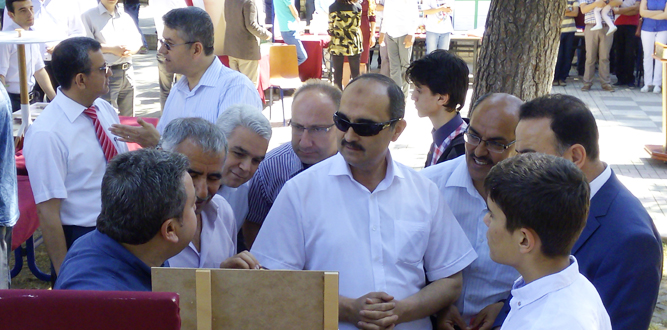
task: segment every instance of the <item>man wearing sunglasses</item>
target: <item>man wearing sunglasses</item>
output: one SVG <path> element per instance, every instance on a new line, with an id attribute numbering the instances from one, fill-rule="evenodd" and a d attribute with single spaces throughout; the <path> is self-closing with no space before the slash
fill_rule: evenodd
<path id="1" fill-rule="evenodd" d="M 408 167 L 392 160 L 388 147 L 391 141 L 396 141 L 406 127 L 404 94 L 391 78 L 378 74 L 368 74 L 357 77 L 348 84 L 342 96 L 340 107 L 334 118 L 339 153 L 321 162 L 287 182 L 278 196 L 252 248 L 252 252 L 260 263 L 270 269 L 315 270 L 339 271 L 339 328 L 343 330 L 354 329 L 432 329 L 429 316 L 453 303 L 459 295 L 461 283 L 461 271 L 476 258 L 476 254 L 437 188 L 434 184 Z"/>
<path id="2" fill-rule="evenodd" d="M 214 53 L 214 28 L 210 16 L 202 9 L 194 7 L 172 9 L 163 18 L 165 25 L 158 55 L 164 57 L 164 65 L 167 71 L 184 75 L 173 87 L 166 101 L 161 119 L 157 128 L 138 118 L 139 127 L 123 125 L 114 125 L 111 132 L 120 137 L 122 141 L 139 143 L 143 147 L 155 147 L 163 130 L 172 119 L 187 117 L 200 117 L 214 124 L 226 109 L 235 104 L 248 104 L 260 110 L 263 109 L 257 90 L 249 79 L 240 73 L 225 67 Z"/>
<path id="3" fill-rule="evenodd" d="M 488 330 L 503 305 L 499 302 L 507 297 L 514 281 L 519 277 L 518 272 L 511 267 L 499 264 L 491 260 L 486 237 L 487 227 L 484 222 L 484 217 L 488 212 L 486 201 L 487 193 L 484 188 L 484 180 L 493 166 L 514 154 L 515 135 L 514 131 L 518 121 L 518 112 L 522 101 L 513 95 L 497 93 L 484 95 L 472 106 L 470 124 L 464 134 L 465 146 L 465 156 L 423 169 L 420 173 L 434 181 L 440 189 L 479 257 L 462 272 L 464 281 L 461 296 L 455 304 L 439 315 L 440 326 L 445 329 L 454 329 L 455 325 L 462 329 L 468 328 Z"/>
<path id="4" fill-rule="evenodd" d="M 276 148 L 267 154 L 266 158 L 260 165 L 251 183 L 248 199 L 249 209 L 247 220 L 243 226 L 243 234 L 246 247 L 251 247 L 267 215 L 285 182 L 313 165 L 332 156 L 337 153 L 336 131 L 333 120 L 333 115 L 339 108 L 341 96 L 341 90 L 330 83 L 317 79 L 311 79 L 299 88 L 294 95 L 292 106 L 292 117 L 290 123 L 292 130 L 292 136 L 291 143 L 286 143 Z"/>

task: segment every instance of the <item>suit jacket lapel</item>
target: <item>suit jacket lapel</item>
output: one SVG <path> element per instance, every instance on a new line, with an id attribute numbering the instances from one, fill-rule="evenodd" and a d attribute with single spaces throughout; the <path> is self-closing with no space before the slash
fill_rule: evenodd
<path id="1" fill-rule="evenodd" d="M 591 201 L 587 223 L 579 238 L 573 247 L 572 254 L 575 254 L 593 234 L 597 230 L 600 225 L 598 218 L 606 216 L 611 204 L 619 190 L 618 186 L 620 183 L 613 172 L 607 181 L 595 195 Z"/>

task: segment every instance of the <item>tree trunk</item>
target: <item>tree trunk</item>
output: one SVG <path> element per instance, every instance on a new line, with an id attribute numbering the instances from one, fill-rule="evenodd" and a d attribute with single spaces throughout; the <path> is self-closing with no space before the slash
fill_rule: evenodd
<path id="1" fill-rule="evenodd" d="M 474 78 L 474 92 L 471 103 L 481 96 L 491 92 L 502 92 L 514 95 L 524 100 L 528 100 L 548 94 L 551 88 L 560 39 L 560 27 L 567 0 L 491 0 L 485 31 Z"/>

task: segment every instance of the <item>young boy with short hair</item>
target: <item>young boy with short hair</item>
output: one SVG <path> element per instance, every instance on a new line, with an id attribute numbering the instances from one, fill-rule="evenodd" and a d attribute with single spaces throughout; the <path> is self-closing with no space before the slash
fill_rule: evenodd
<path id="1" fill-rule="evenodd" d="M 569 254 L 586 223 L 589 205 L 590 190 L 585 176 L 573 163 L 562 158 L 543 154 L 529 153 L 510 158 L 499 163 L 491 170 L 485 180 L 485 187 L 489 193 L 487 200 L 489 211 L 484 220 L 488 227 L 487 236 L 491 259 L 496 262 L 514 267 L 522 276 L 515 281 L 512 290 L 511 309 L 501 329 L 556 329 L 611 330 L 610 319 L 596 289 L 579 271 L 576 258 Z"/>
<path id="2" fill-rule="evenodd" d="M 468 124 L 462 119 L 459 112 L 464 107 L 469 81 L 468 76 L 469 72 L 466 62 L 459 57 L 444 50 L 435 50 L 424 57 L 411 63 L 406 72 L 406 76 L 415 86 L 412 97 L 418 112 L 419 117 L 428 117 L 433 125 L 433 142 L 428 153 L 425 168 L 457 157 L 465 153 L 463 134 Z"/>

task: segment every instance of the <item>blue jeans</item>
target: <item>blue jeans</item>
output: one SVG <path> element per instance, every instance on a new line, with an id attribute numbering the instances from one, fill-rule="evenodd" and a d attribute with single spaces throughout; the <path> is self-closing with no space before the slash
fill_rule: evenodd
<path id="1" fill-rule="evenodd" d="M 574 47 L 575 33 L 573 32 L 567 32 L 565 33 L 561 33 L 560 39 L 560 43 L 557 60 L 554 77 L 554 80 L 561 80 L 565 81 L 569 75 L 569 72 L 571 68 L 572 60 L 571 56 L 572 52 L 572 48 Z"/>
<path id="2" fill-rule="evenodd" d="M 449 49 L 451 33 L 438 33 L 426 31 L 426 54 L 430 54 L 433 50 L 438 49 L 448 50 Z"/>
<path id="3" fill-rule="evenodd" d="M 295 45 L 296 47 L 298 63 L 300 65 L 307 60 L 308 56 L 302 43 L 299 39 L 295 37 L 296 31 L 280 31 L 281 35 L 285 43 L 291 45 Z"/>

